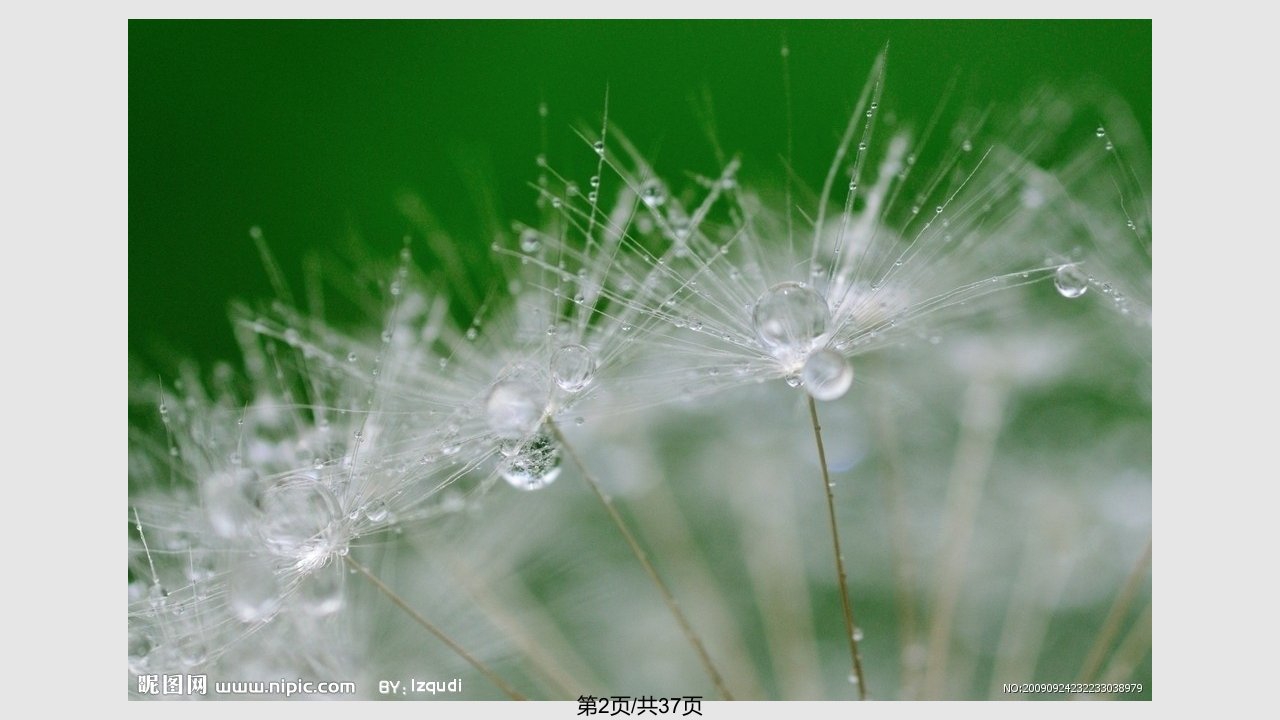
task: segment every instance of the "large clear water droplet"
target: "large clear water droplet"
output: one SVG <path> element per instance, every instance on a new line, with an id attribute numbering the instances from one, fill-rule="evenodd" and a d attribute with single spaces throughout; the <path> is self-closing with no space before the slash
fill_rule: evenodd
<path id="1" fill-rule="evenodd" d="M 265 490 L 259 503 L 262 510 L 260 534 L 268 549 L 275 554 L 311 564 L 323 564 L 337 549 L 335 539 L 337 535 L 340 506 L 330 491 L 311 475 L 295 475 L 278 480 Z"/>
<path id="2" fill-rule="evenodd" d="M 576 393 L 584 389 L 592 380 L 597 368 L 597 362 L 593 353 L 582 344 L 570 344 L 559 348 L 551 358 L 551 374 L 558 386 L 567 392 Z"/>
<path id="3" fill-rule="evenodd" d="M 489 426 L 499 438 L 521 438 L 533 432 L 541 421 L 547 402 L 547 393 L 542 383 L 536 381 L 536 377 L 526 372 L 516 372 L 496 383 L 491 389 L 486 400 L 486 413 Z"/>
<path id="4" fill-rule="evenodd" d="M 515 455 L 504 462 L 501 473 L 504 479 L 514 487 L 523 490 L 535 490 L 545 487 L 553 482 L 561 472 L 561 449 L 552 437 L 545 433 L 540 432 L 522 445 Z"/>
<path id="5" fill-rule="evenodd" d="M 1064 298 L 1078 298 L 1085 294 L 1089 285 L 1087 275 L 1074 265 L 1066 265 L 1059 268 L 1056 273 L 1054 283 L 1057 290 Z"/>
<path id="6" fill-rule="evenodd" d="M 825 401 L 834 400 L 844 395 L 850 387 L 854 378 L 853 368 L 844 356 L 832 349 L 822 349 L 810 355 L 803 367 L 801 375 L 806 391 L 815 399 Z"/>
<path id="7" fill-rule="evenodd" d="M 272 565 L 263 558 L 253 557 L 243 557 L 238 560 L 229 573 L 227 593 L 230 607 L 234 616 L 241 621 L 247 623 L 265 622 L 273 617 L 279 607 L 280 599 L 278 584 Z"/>
<path id="8" fill-rule="evenodd" d="M 227 472 L 219 473 L 204 478 L 200 485 L 201 498 L 206 516 L 212 529 L 217 536 L 224 538 L 234 538 L 246 536 L 251 532 L 257 513 L 255 495 L 258 485 L 258 475 L 249 469 L 236 469 Z"/>
<path id="9" fill-rule="evenodd" d="M 753 322 L 757 337 L 764 349 L 786 362 L 794 361 L 808 353 L 816 339 L 824 333 L 830 320 L 830 311 L 824 298 L 804 284 L 795 282 L 783 282 L 772 287 L 760 296 L 753 309 Z"/>
<path id="10" fill-rule="evenodd" d="M 344 599 L 343 593 L 345 580 L 344 568 L 342 562 L 333 562 L 328 565 L 314 571 L 302 579 L 299 589 L 299 601 L 303 609 L 309 614 L 315 616 L 325 616 L 333 614 L 342 608 Z"/>

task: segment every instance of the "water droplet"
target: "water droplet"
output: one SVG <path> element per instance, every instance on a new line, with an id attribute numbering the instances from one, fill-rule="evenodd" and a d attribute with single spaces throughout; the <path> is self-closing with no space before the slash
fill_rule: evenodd
<path id="1" fill-rule="evenodd" d="M 764 349 L 785 362 L 792 362 L 808 353 L 814 341 L 824 333 L 831 316 L 825 298 L 804 284 L 793 282 L 783 282 L 772 287 L 760 296 L 753 309 L 753 322 L 757 337 Z"/>
<path id="2" fill-rule="evenodd" d="M 353 351 L 348 353 L 347 358 L 348 362 L 353 363 L 357 361 L 358 357 L 356 353 Z"/>
<path id="3" fill-rule="evenodd" d="M 852 634 L 853 640 L 856 642 L 860 642 L 864 639 L 864 635 L 863 630 L 859 627 L 855 627 Z"/>
<path id="4" fill-rule="evenodd" d="M 802 379 L 800 373 L 792 373 L 785 376 L 784 380 L 788 386 L 794 388 L 799 387 L 802 383 Z"/>
<path id="5" fill-rule="evenodd" d="M 695 318 L 689 318 L 687 324 L 689 329 L 695 331 L 702 331 L 704 325 L 701 319 Z"/>
<path id="6" fill-rule="evenodd" d="M 385 501 L 378 499 L 365 504 L 363 508 L 363 513 L 368 520 L 374 523 L 379 523 L 387 519 L 389 513 Z"/>
<path id="7" fill-rule="evenodd" d="M 504 479 L 514 487 L 523 490 L 536 490 L 547 486 L 557 478 L 561 471 L 560 463 L 561 457 L 559 445 L 546 433 L 539 432 L 520 447 L 516 454 L 504 463 L 501 473 Z"/>
<path id="8" fill-rule="evenodd" d="M 465 336 L 467 340 L 472 341 L 476 339 L 478 335 L 478 331 L 476 327 L 472 326 L 467 329 Z"/>
<path id="9" fill-rule="evenodd" d="M 229 604 L 234 616 L 241 621 L 247 623 L 265 622 L 273 617 L 280 605 L 280 598 L 277 580 L 272 565 L 263 558 L 243 557 L 238 560 L 229 573 L 227 591 Z"/>
<path id="10" fill-rule="evenodd" d="M 600 176 L 590 176 L 589 183 L 590 187 L 594 188 L 598 188 L 600 184 Z"/>
<path id="11" fill-rule="evenodd" d="M 935 214 L 941 214 L 943 211 L 944 207 L 940 205 L 935 207 Z"/>
<path id="12" fill-rule="evenodd" d="M 299 601 L 303 609 L 310 615 L 320 617 L 334 614 L 341 609 L 344 603 L 343 593 L 345 582 L 345 575 L 342 571 L 343 566 L 341 562 L 334 562 L 314 571 L 303 579 L 299 587 Z"/>
<path id="13" fill-rule="evenodd" d="M 1114 144 L 1109 140 L 1105 143 L 1104 149 L 1109 152 L 1114 150 Z"/>
<path id="14" fill-rule="evenodd" d="M 336 549 L 338 532 L 337 521 L 341 514 L 338 503 L 330 491 L 312 475 L 292 475 L 277 481 L 264 491 L 259 503 L 262 511 L 262 519 L 259 529 L 262 539 L 269 550 L 278 555 L 310 565 L 317 565 L 328 561 L 329 555 Z"/>
<path id="15" fill-rule="evenodd" d="M 803 366 L 802 379 L 807 392 L 815 399 L 825 401 L 837 399 L 845 394 L 853 383 L 854 375 L 852 367 L 845 357 L 834 350 L 823 349 L 811 354 Z"/>
<path id="16" fill-rule="evenodd" d="M 1105 136 L 1106 132 L 1103 126 L 1099 125 L 1095 131 L 1096 136 L 1100 138 Z"/>
<path id="17" fill-rule="evenodd" d="M 859 142 L 858 146 L 858 150 L 861 151 L 865 151 L 868 147 L 866 142 Z"/>
<path id="18" fill-rule="evenodd" d="M 605 149 L 605 145 L 603 141 L 597 141 L 592 145 L 597 155 L 603 156 Z"/>
<path id="19" fill-rule="evenodd" d="M 486 400 L 486 413 L 489 426 L 500 438 L 520 438 L 532 432 L 540 422 L 546 406 L 547 394 L 533 373 L 518 369 L 510 375 L 496 383 L 491 389 Z"/>
<path id="20" fill-rule="evenodd" d="M 973 147 L 971 140 L 967 139 L 962 142 L 962 150 L 967 153 L 972 151 Z"/>
<path id="21" fill-rule="evenodd" d="M 209 653 L 208 648 L 200 636 L 194 634 L 182 639 L 179 643 L 179 659 L 186 667 L 194 667 L 203 664 L 208 658 Z"/>
<path id="22" fill-rule="evenodd" d="M 857 675 L 853 673 L 850 673 L 847 679 L 850 684 L 855 686 L 860 684 Z"/>
<path id="23" fill-rule="evenodd" d="M 661 183 L 655 179 L 649 179 L 644 182 L 641 189 L 641 196 L 643 201 L 648 207 L 653 208 L 661 206 L 666 201 L 666 193 Z"/>
<path id="24" fill-rule="evenodd" d="M 1076 265 L 1064 265 L 1056 271 L 1054 283 L 1059 293 L 1064 297 L 1074 299 L 1086 294 L 1089 284 L 1087 276 Z"/>
<path id="25" fill-rule="evenodd" d="M 586 347 L 578 344 L 564 345 L 556 351 L 552 357 L 550 364 L 552 376 L 558 386 L 567 392 L 574 393 L 580 392 L 591 382 L 597 369 L 597 362 L 593 353 Z"/>

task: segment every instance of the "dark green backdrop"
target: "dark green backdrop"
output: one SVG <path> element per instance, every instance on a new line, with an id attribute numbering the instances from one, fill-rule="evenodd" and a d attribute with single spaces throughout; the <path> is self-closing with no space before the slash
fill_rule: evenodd
<path id="1" fill-rule="evenodd" d="M 959 76 L 966 101 L 1010 102 L 1042 82 L 1064 83 L 1095 76 L 1130 101 L 1149 135 L 1151 116 L 1151 22 L 684 22 L 145 22 L 129 24 L 129 328 L 131 353 L 163 365 L 184 354 L 205 362 L 237 355 L 225 313 L 230 298 L 268 298 L 271 288 L 246 229 L 261 225 L 290 282 L 300 286 L 302 259 L 309 249 L 329 250 L 353 234 L 374 251 L 390 255 L 408 228 L 394 201 L 403 190 L 419 194 L 460 242 L 488 243 L 493 221 L 533 217 L 534 158 L 541 146 L 537 104 L 546 100 L 551 157 L 580 152 L 571 129 L 583 122 L 598 125 L 606 84 L 610 91 L 609 113 L 669 173 L 712 169 L 710 148 L 693 102 L 705 93 L 714 103 L 720 138 L 727 151 L 742 153 L 745 171 L 777 172 L 786 131 L 780 48 L 784 35 L 790 47 L 797 175 L 812 178 L 826 166 L 837 134 L 879 48 L 890 41 L 889 93 L 904 112 L 927 117 L 950 78 Z"/>

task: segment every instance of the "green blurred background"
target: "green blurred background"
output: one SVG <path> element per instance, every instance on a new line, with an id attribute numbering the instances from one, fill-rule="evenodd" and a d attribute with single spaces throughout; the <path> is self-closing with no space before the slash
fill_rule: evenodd
<path id="1" fill-rule="evenodd" d="M 486 246 L 511 220 L 535 218 L 534 158 L 544 146 L 538 104 L 547 103 L 546 148 L 553 165 L 584 153 L 574 128 L 598 127 L 607 86 L 609 114 L 666 175 L 716 169 L 699 107 L 710 98 L 721 145 L 744 159 L 744 174 L 779 174 L 787 129 L 781 46 L 789 45 L 797 178 L 820 178 L 877 51 L 889 41 L 888 96 L 904 116 L 928 117 L 953 78 L 961 101 L 995 105 L 1015 101 L 1042 83 L 1068 84 L 1094 78 L 1128 100 L 1149 138 L 1151 119 L 1151 22 L 1147 21 L 999 21 L 677 21 L 131 22 L 129 33 L 129 342 L 132 355 L 164 367 L 179 357 L 234 360 L 237 354 L 226 313 L 229 300 L 270 298 L 270 283 L 246 230 L 260 225 L 295 293 L 301 288 L 303 258 L 310 252 L 329 253 L 353 237 L 374 254 L 389 257 L 411 228 L 395 202 L 405 191 L 418 195 L 457 241 Z"/>

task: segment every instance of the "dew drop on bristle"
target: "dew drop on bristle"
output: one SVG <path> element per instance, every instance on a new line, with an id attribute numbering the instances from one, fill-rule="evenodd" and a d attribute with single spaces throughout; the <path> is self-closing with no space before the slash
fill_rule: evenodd
<path id="1" fill-rule="evenodd" d="M 597 155 L 603 156 L 605 150 L 605 146 L 603 141 L 596 141 L 593 146 L 594 149 Z"/>
<path id="2" fill-rule="evenodd" d="M 571 344 L 560 347 L 552 357 L 550 365 L 552 376 L 558 386 L 566 392 L 575 393 L 579 392 L 588 386 L 592 380 L 597 369 L 597 361 L 592 352 L 581 344 Z"/>
<path id="3" fill-rule="evenodd" d="M 666 197 L 665 191 L 660 182 L 654 179 L 646 180 L 641 189 L 641 196 L 644 203 L 651 208 L 655 208 L 660 206 L 665 203 Z"/>
<path id="4" fill-rule="evenodd" d="M 785 375 L 784 380 L 788 386 L 794 388 L 799 387 L 802 383 L 801 374 L 796 373 Z"/>
<path id="5" fill-rule="evenodd" d="M 540 432 L 523 444 L 514 455 L 504 462 L 501 472 L 503 478 L 515 488 L 523 490 L 535 490 L 543 488 L 552 483 L 561 472 L 561 451 L 559 445 L 546 433 Z"/>
<path id="6" fill-rule="evenodd" d="M 811 349 L 813 342 L 825 332 L 830 319 L 830 312 L 824 297 L 802 283 L 792 282 L 783 282 L 772 287 L 760 296 L 753 309 L 753 322 L 757 337 L 764 349 L 781 358 L 788 359 L 803 355 Z"/>
<path id="7" fill-rule="evenodd" d="M 1057 290 L 1063 297 L 1071 299 L 1078 298 L 1085 294 L 1089 285 L 1088 278 L 1076 265 L 1066 265 L 1059 268 L 1055 275 L 1054 283 Z"/>
<path id="8" fill-rule="evenodd" d="M 373 500 L 363 506 L 363 515 L 370 521 L 374 523 L 379 523 L 387 519 L 388 514 L 388 510 L 385 502 L 381 500 Z"/>
<path id="9" fill-rule="evenodd" d="M 539 387 L 539 384 L 521 374 L 515 374 L 497 382 L 491 389 L 486 400 L 486 415 L 489 426 L 499 438 L 520 438 L 532 432 L 541 420 L 546 406 L 547 393 Z"/>
<path id="10" fill-rule="evenodd" d="M 844 356 L 834 350 L 822 349 L 810 355 L 803 367 L 801 377 L 806 391 L 816 400 L 829 401 L 841 397 L 848 391 L 854 378 L 852 366 Z"/>

